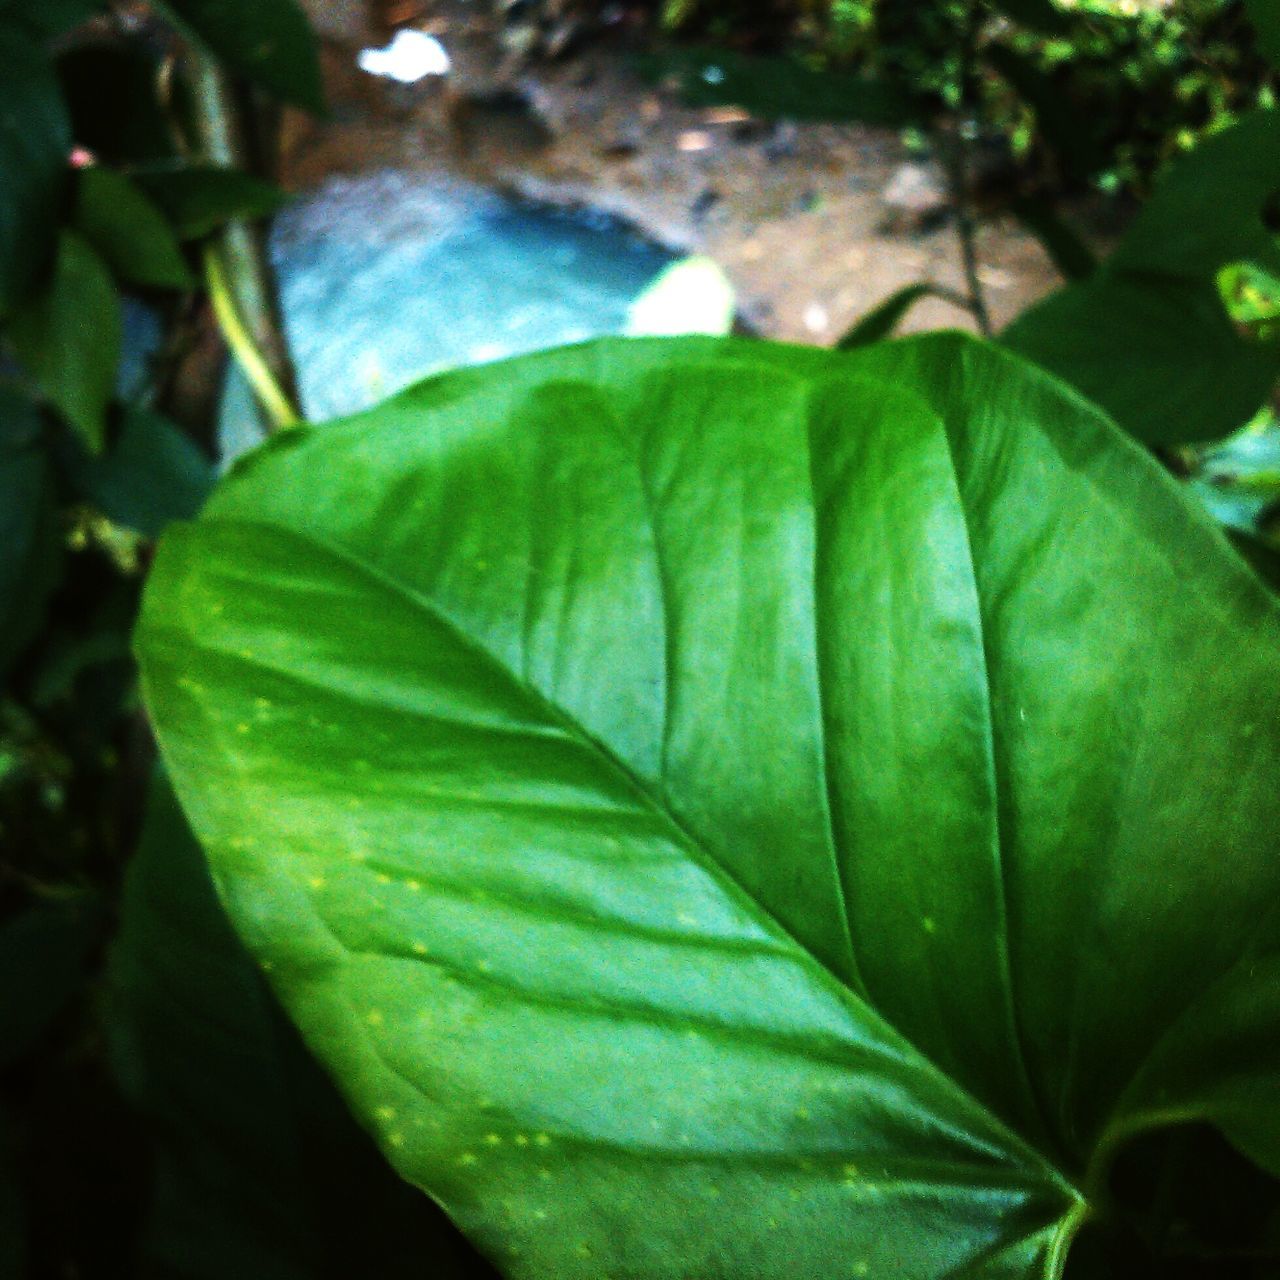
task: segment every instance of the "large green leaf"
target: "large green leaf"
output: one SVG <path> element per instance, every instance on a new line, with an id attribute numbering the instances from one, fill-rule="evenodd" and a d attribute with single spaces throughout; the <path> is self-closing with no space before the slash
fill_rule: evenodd
<path id="1" fill-rule="evenodd" d="M 4 317 L 49 264 L 52 256 L 63 186 L 68 170 L 71 136 L 66 111 L 54 72 L 35 43 L 0 25 L 0 175 L 0 318 Z"/>
<path id="2" fill-rule="evenodd" d="M 280 98 L 313 112 L 323 112 L 324 98 L 317 46 L 304 10 L 295 0 L 166 0 L 161 7 L 201 40 L 221 61 Z"/>
<path id="3" fill-rule="evenodd" d="M 122 320 L 117 293 L 105 264 L 78 233 L 62 231 L 53 277 L 43 290 L 14 315 L 8 332 L 18 353 L 43 395 L 79 433 L 92 451 L 101 451 L 105 442 L 107 406 L 112 397 L 122 341 Z"/>
<path id="4" fill-rule="evenodd" d="M 405 1178 L 427 1189 L 512 1277 L 1058 1277 L 1074 1229 L 1093 1211 L 1113 1153 L 1133 1133 L 1190 1118 L 1213 1122 L 1272 1173 L 1280 1173 L 1280 868 L 1275 853 L 1280 615 L 1203 515 L 1092 407 L 1016 359 L 954 336 L 836 354 L 716 340 L 598 344 L 444 377 L 347 424 L 290 432 L 239 466 L 197 522 L 165 538 L 148 591 L 138 642 L 146 694 L 167 761 L 235 923 L 308 1040 Z"/>
<path id="5" fill-rule="evenodd" d="M 1280 249 L 1262 221 L 1265 205 L 1280 185 L 1280 111 L 1257 111 L 1206 142 L 1172 166 L 1111 257 L 1087 282 L 1068 286 L 1022 314 L 1002 335 L 1003 342 L 1083 389 L 1140 440 L 1163 444 L 1208 440 L 1230 433 L 1253 415 L 1280 376 L 1280 348 L 1255 342 L 1234 332 L 1220 298 L 1216 275 L 1226 265 L 1244 260 L 1274 271 L 1280 267 Z"/>

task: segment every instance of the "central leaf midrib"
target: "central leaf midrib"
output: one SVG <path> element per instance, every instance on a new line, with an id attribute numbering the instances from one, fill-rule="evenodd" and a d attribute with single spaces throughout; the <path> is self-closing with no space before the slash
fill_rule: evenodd
<path id="1" fill-rule="evenodd" d="M 436 601 L 376 565 L 358 553 L 318 535 L 277 522 L 206 516 L 202 523 L 207 527 L 260 531 L 302 543 L 352 569 L 428 616 L 450 633 L 461 647 L 497 673 L 542 715 L 588 749 L 605 769 L 623 782 L 639 803 L 669 828 L 674 841 L 733 899 L 795 947 L 799 963 L 810 969 L 815 979 L 834 991 L 841 1002 L 870 1014 L 890 1042 L 899 1044 L 944 1093 L 953 1099 L 960 1114 L 976 1118 L 987 1132 L 1001 1137 L 1009 1148 L 1045 1174 L 1045 1181 L 1066 1198 L 1064 1211 L 1086 1199 L 1066 1174 L 906 1038 L 876 1007 L 855 992 L 738 882 L 694 833 L 658 799 L 628 765 L 564 709 L 526 681 L 472 635 Z"/>

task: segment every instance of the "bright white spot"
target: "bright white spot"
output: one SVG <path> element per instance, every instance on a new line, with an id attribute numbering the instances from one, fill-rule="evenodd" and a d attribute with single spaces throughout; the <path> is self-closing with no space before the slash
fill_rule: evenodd
<path id="1" fill-rule="evenodd" d="M 702 75 L 705 82 L 709 84 L 716 85 L 723 83 L 725 76 L 723 69 L 714 65 L 708 65 L 703 71 Z"/>
<path id="2" fill-rule="evenodd" d="M 693 256 L 674 263 L 659 274 L 629 307 L 625 328 L 627 336 L 672 336 L 688 334 L 724 335 L 731 330 L 735 311 L 735 297 L 733 287 L 718 265 L 707 257 Z"/>
<path id="3" fill-rule="evenodd" d="M 359 67 L 369 74 L 392 79 L 404 84 L 411 84 L 430 76 L 445 76 L 451 69 L 451 59 L 442 44 L 436 38 L 419 31 L 400 30 L 389 45 L 382 49 L 367 48 L 361 51 L 357 59 Z"/>
<path id="4" fill-rule="evenodd" d="M 803 322 L 805 327 L 810 333 L 819 334 L 824 332 L 830 327 L 830 319 L 827 310 L 820 304 L 815 302 L 808 305 L 803 314 Z"/>

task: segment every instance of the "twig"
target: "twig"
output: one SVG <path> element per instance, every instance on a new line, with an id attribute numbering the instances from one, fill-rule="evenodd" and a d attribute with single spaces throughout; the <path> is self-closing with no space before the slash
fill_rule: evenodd
<path id="1" fill-rule="evenodd" d="M 977 225 L 972 197 L 972 176 L 970 160 L 971 130 L 976 108 L 975 77 L 975 57 L 980 11 L 978 4 L 970 4 L 965 18 L 960 54 L 960 119 L 944 141 L 949 180 L 956 211 L 956 222 L 964 272 L 971 310 L 983 335 L 991 337 L 993 328 L 979 271 L 977 243 Z"/>

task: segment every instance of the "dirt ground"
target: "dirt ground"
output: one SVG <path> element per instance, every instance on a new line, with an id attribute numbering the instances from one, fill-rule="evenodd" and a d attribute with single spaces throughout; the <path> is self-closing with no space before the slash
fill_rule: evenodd
<path id="1" fill-rule="evenodd" d="M 442 41 L 454 65 L 450 75 L 408 87 L 367 76 L 355 66 L 359 49 L 381 40 L 365 26 L 365 0 L 305 0 L 322 38 L 332 118 L 320 123 L 292 114 L 286 122 L 283 173 L 286 185 L 301 190 L 332 174 L 391 167 L 464 176 L 558 202 L 585 204 L 620 214 L 671 247 L 710 255 L 727 271 L 746 321 L 766 336 L 816 343 L 833 342 L 864 312 L 903 285 L 925 279 L 959 289 L 962 279 L 957 236 L 944 207 L 940 181 L 926 162 L 910 156 L 895 132 L 859 126 L 765 124 L 728 110 L 692 109 L 636 77 L 620 50 L 596 45 L 560 61 L 520 65 L 503 45 L 490 0 L 433 0 L 419 26 Z M 981 277 L 997 328 L 1059 281 L 1038 243 L 1007 219 L 992 219 L 979 230 Z M 971 325 L 967 313 L 944 302 L 927 299 L 913 310 L 904 329 Z"/>

